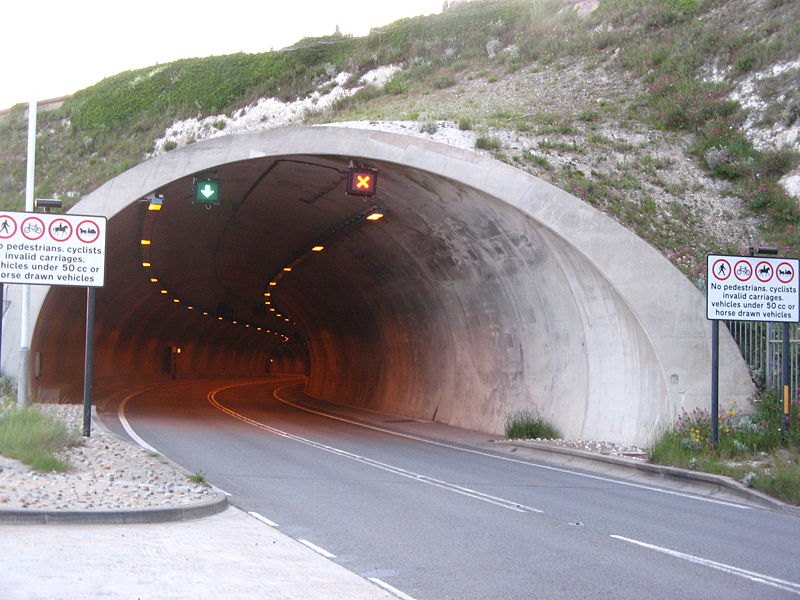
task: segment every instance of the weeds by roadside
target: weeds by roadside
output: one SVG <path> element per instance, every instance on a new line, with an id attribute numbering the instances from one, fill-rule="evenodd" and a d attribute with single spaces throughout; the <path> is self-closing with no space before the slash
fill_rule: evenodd
<path id="1" fill-rule="evenodd" d="M 188 480 L 194 483 L 201 485 L 205 487 L 210 487 L 210 485 L 206 479 L 205 475 L 202 471 L 198 471 L 193 474 L 188 476 L 187 475 Z"/>
<path id="2" fill-rule="evenodd" d="M 720 412 L 717 448 L 711 445 L 711 423 L 708 411 L 697 409 L 682 414 L 673 426 L 662 433 L 649 450 L 648 457 L 650 462 L 670 465 L 729 476 L 759 490 L 791 503 L 800 504 L 800 412 L 796 403 L 791 405 L 788 432 L 785 436 L 780 435 L 783 417 L 782 399 L 778 391 L 771 390 L 756 395 L 751 400 L 751 410 L 746 413 L 737 412 L 733 406 Z"/>
<path id="3" fill-rule="evenodd" d="M 524 409 L 506 415 L 505 433 L 507 438 L 512 439 L 552 439 L 560 437 L 558 431 L 543 418 L 537 411 L 529 409 Z"/>
<path id="4" fill-rule="evenodd" d="M 67 471 L 71 466 L 56 455 L 59 451 L 79 443 L 80 439 L 75 432 L 70 432 L 66 426 L 54 417 L 45 414 L 35 406 L 19 407 L 8 405 L 0 411 L 0 454 L 20 461 L 39 471 Z"/>

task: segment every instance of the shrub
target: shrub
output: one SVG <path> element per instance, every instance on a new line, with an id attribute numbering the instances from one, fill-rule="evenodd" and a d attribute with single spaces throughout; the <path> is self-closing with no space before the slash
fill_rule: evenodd
<path id="1" fill-rule="evenodd" d="M 513 413 L 509 413 L 506 417 L 505 432 L 508 439 L 551 439 L 560 437 L 556 429 L 544 420 L 535 409 L 524 409 Z"/>
<path id="2" fill-rule="evenodd" d="M 438 122 L 431 120 L 430 121 L 426 121 L 420 125 L 419 130 L 422 133 L 430 134 L 430 135 L 434 134 L 438 131 L 439 127 Z"/>
<path id="3" fill-rule="evenodd" d="M 500 139 L 496 137 L 492 136 L 485 135 L 481 135 L 476 139 L 475 146 L 476 148 L 486 150 L 498 150 L 502 148 L 502 143 Z"/>

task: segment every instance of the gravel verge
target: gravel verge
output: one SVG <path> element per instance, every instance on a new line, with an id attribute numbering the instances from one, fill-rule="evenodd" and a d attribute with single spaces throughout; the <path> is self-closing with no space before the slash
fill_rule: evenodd
<path id="1" fill-rule="evenodd" d="M 213 489 L 190 480 L 187 473 L 160 455 L 155 455 L 96 427 L 89 438 L 79 437 L 79 443 L 59 455 L 72 466 L 68 472 L 39 472 L 15 460 L 0 455 L 0 510 L 130 511 L 148 509 L 182 507 L 211 500 L 217 493 Z M 80 432 L 82 428 L 82 406 L 61 404 L 38 405 L 43 410 L 59 418 L 73 431 Z"/>

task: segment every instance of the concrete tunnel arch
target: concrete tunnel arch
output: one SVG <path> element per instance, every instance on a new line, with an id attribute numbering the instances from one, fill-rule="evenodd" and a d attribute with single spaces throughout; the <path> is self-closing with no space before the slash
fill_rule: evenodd
<path id="1" fill-rule="evenodd" d="M 326 400 L 500 434 L 508 412 L 535 407 L 567 437 L 645 443 L 654 429 L 683 409 L 709 405 L 710 331 L 702 295 L 655 249 L 596 209 L 555 186 L 498 161 L 470 152 L 414 137 L 342 127 L 320 126 L 281 129 L 213 138 L 151 159 L 112 179 L 79 202 L 71 212 L 109 217 L 107 283 L 98 293 L 95 370 L 98 379 L 165 378 L 165 351 L 181 346 L 180 377 L 263 375 L 270 360 L 278 371 L 308 372 L 307 392 Z M 42 362 L 32 386 L 54 394 L 79 389 L 82 373 L 84 289 L 34 287 L 32 311 L 35 326 L 31 350 Z M 292 316 L 291 343 L 255 330 L 268 316 L 247 314 L 248 304 L 282 267 L 303 254 L 310 243 L 338 228 L 346 230 L 321 254 L 302 261 L 279 285 L 282 311 Z M 344 195 L 341 174 L 351 159 L 380 169 L 379 203 L 388 216 L 378 223 L 349 228 L 340 225 L 367 205 Z M 733 341 L 724 334 L 721 352 L 721 398 L 743 401 L 751 391 L 750 376 Z M 152 227 L 153 250 L 167 276 L 153 286 L 142 264 L 140 239 L 148 217 L 141 199 L 155 190 L 165 193 L 165 207 Z M 223 206 L 204 213 L 188 199 L 192 175 L 213 172 L 223 180 Z M 210 309 L 209 317 L 170 300 L 174 295 Z M 253 327 L 244 328 L 241 314 L 252 320 Z"/>

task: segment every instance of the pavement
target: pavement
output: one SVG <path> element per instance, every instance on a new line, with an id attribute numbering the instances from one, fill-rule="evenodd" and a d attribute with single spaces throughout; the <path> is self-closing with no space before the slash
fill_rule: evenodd
<path id="1" fill-rule="evenodd" d="M 99 512 L 37 515 L 29 510 L 25 519 L 13 518 L 9 511 L 0 511 L 0 600 L 70 600 L 94 597 L 114 600 L 148 598 L 209 600 L 223 598 L 390 600 L 410 598 L 380 580 L 363 578 L 298 540 L 285 535 L 265 518 L 235 508 L 221 495 L 199 505 L 178 510 Z M 310 409 L 410 436 L 541 459 L 572 469 L 580 469 L 785 512 L 800 516 L 800 509 L 785 504 L 724 477 L 649 464 L 638 460 L 604 455 L 534 442 L 493 441 L 485 434 L 431 422 L 324 404 L 296 392 L 284 399 Z"/>

